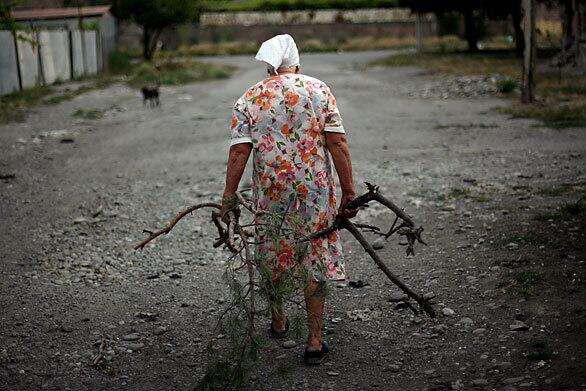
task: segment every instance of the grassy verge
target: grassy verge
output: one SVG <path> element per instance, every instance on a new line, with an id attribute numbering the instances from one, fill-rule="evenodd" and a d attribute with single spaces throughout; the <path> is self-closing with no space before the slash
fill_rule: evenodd
<path id="1" fill-rule="evenodd" d="M 159 83 L 165 85 L 177 85 L 206 80 L 225 78 L 230 76 L 234 68 L 223 65 L 202 63 L 195 61 L 175 61 L 167 59 L 161 59 L 154 63 L 133 63 L 128 55 L 118 52 L 113 54 L 110 60 L 110 73 L 75 80 L 82 84 L 74 88 L 56 88 L 56 86 L 41 86 L 29 89 L 16 93 L 0 97 L 0 123 L 6 123 L 24 120 L 29 109 L 36 104 L 41 103 L 48 105 L 58 104 L 93 90 L 105 88 L 118 80 L 121 75 L 125 76 L 129 85 L 137 89 L 148 84 Z M 95 116 L 97 113 L 78 112 L 73 116 L 85 118 Z"/>
<path id="2" fill-rule="evenodd" d="M 226 78 L 230 76 L 234 68 L 229 66 L 216 64 L 211 64 L 194 61 L 187 61 L 165 60 L 155 64 L 147 63 L 143 63 L 137 66 L 135 70 L 129 75 L 128 84 L 133 87 L 138 88 L 148 84 L 159 83 L 165 85 L 177 85 L 190 83 L 200 81 Z"/>
<path id="3" fill-rule="evenodd" d="M 502 110 L 513 118 L 530 118 L 541 120 L 545 126 L 553 128 L 580 127 L 586 127 L 586 75 L 567 74 L 545 70 L 538 70 L 536 79 L 538 103 L 525 105 L 520 103 L 515 103 Z M 504 51 L 494 52 L 464 53 L 459 52 L 445 53 L 438 52 L 418 53 L 406 53 L 390 56 L 374 62 L 369 65 L 390 66 L 418 66 L 435 73 L 453 75 L 501 74 L 507 76 L 507 82 L 498 88 L 503 92 L 511 92 L 514 88 L 513 82 L 519 84 L 522 74 L 522 61 L 511 52 Z M 547 59 L 542 57 L 539 69 L 546 69 Z"/>
<path id="4" fill-rule="evenodd" d="M 336 52 L 413 48 L 416 46 L 416 37 L 385 37 L 359 36 L 341 40 L 326 40 L 316 39 L 300 40 L 296 43 L 301 53 Z M 175 50 L 161 51 L 157 53 L 157 58 L 202 56 L 256 54 L 261 43 L 254 41 L 221 41 L 219 42 L 204 42 L 187 46 L 182 46 Z M 444 36 L 440 37 L 429 37 L 423 40 L 423 47 L 428 50 L 446 51 L 461 50 L 466 49 L 466 42 L 456 36 Z M 511 44 L 506 42 L 505 37 L 497 37 L 486 43 L 486 47 L 493 49 L 512 48 Z M 131 49 L 124 53 L 134 58 L 141 58 L 141 52 L 137 49 Z"/>

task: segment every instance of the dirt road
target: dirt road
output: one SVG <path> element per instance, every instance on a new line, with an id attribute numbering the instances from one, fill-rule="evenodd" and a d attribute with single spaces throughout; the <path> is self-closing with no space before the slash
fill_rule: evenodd
<path id="1" fill-rule="evenodd" d="M 357 66 L 389 53 L 309 54 L 302 58 L 304 73 L 326 80 L 337 97 L 349 137 L 357 182 L 372 181 L 423 225 L 428 246 L 409 259 L 393 239 L 380 251 L 392 269 L 414 288 L 435 295 L 441 315 L 437 320 L 417 317 L 388 300 L 397 292 L 349 237 L 344 235 L 349 277 L 371 284 L 363 288 L 340 287 L 328 298 L 326 337 L 333 350 L 324 368 L 305 368 L 301 362 L 303 340 L 290 350 L 271 340 L 264 350 L 250 389 L 421 390 L 475 389 L 490 390 L 586 390 L 585 356 L 586 298 L 584 282 L 585 243 L 584 218 L 566 218 L 555 211 L 564 202 L 576 202 L 585 189 L 586 129 L 551 130 L 529 120 L 511 120 L 492 109 L 510 102 L 496 98 L 462 100 L 413 98 L 408 92 L 422 89 L 433 77 L 411 68 L 362 68 Z M 199 201 L 219 199 L 223 186 L 232 104 L 245 88 L 265 76 L 263 68 L 246 57 L 209 59 L 240 67 L 232 79 L 163 89 L 161 108 L 144 109 L 137 93 L 120 83 L 58 105 L 36 107 L 24 123 L 0 125 L 0 224 L 0 389 L 13 390 L 188 390 L 203 376 L 208 357 L 207 344 L 228 292 L 222 278 L 224 251 L 211 249 L 213 230 L 205 214 L 196 215 L 141 253 L 133 252 L 132 245 L 143 237 L 142 229 L 162 226 L 181 208 Z M 89 367 L 103 337 L 109 338 L 108 363 L 103 370 Z M 358 220 L 385 225 L 390 217 L 376 207 L 359 214 Z M 103 118 L 85 119 L 72 116 L 78 109 L 99 111 Z"/>

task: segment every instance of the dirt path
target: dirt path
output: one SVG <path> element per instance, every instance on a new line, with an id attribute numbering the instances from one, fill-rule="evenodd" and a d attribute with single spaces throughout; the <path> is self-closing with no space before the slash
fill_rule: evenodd
<path id="1" fill-rule="evenodd" d="M 422 390 L 475 389 L 586 390 L 585 355 L 586 299 L 584 282 L 585 242 L 584 219 L 567 219 L 554 213 L 563 202 L 576 201 L 585 190 L 586 129 L 550 130 L 524 120 L 510 120 L 490 109 L 509 103 L 501 99 L 429 100 L 408 97 L 404 91 L 421 89 L 430 78 L 410 68 L 360 70 L 352 66 L 387 54 L 371 53 L 304 55 L 304 72 L 327 82 L 336 94 L 350 138 L 356 180 L 375 182 L 424 226 L 429 246 L 418 250 L 416 258 L 405 258 L 401 247 L 391 240 L 380 253 L 411 286 L 436 295 L 440 311 L 444 306 L 454 311 L 433 320 L 416 317 L 389 301 L 395 291 L 367 257 L 344 235 L 350 279 L 371 283 L 365 289 L 337 288 L 329 299 L 325 336 L 334 350 L 324 368 L 305 368 L 300 361 L 303 343 L 288 351 L 272 341 L 262 352 L 261 362 L 251 389 Z M 15 174 L 15 178 L 0 181 L 0 308 L 0 389 L 139 390 L 191 390 L 205 371 L 207 342 L 228 292 L 221 278 L 225 253 L 211 248 L 212 228 L 204 215 L 198 215 L 140 254 L 130 250 L 144 229 L 164 224 L 177 210 L 198 201 L 219 199 L 223 185 L 231 104 L 248 86 L 264 76 L 262 67 L 245 57 L 211 59 L 241 67 L 232 79 L 163 89 L 161 109 L 144 109 L 135 92 L 121 85 L 89 93 L 57 106 L 38 106 L 25 122 L 0 126 L 0 174 Z M 111 339 L 111 361 L 104 371 L 89 367 L 103 335 Z M 374 207 L 360 215 L 358 219 L 383 225 L 389 217 Z M 79 119 L 71 116 L 78 108 L 102 110 L 102 119 Z M 367 309 L 368 320 L 352 321 L 346 312 Z"/>

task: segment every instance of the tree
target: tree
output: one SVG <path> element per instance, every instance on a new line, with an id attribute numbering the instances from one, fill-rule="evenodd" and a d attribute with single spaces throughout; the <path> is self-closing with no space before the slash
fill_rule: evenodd
<path id="1" fill-rule="evenodd" d="M 580 0 L 560 0 L 561 10 L 560 8 L 562 23 L 562 39 L 561 50 L 558 59 L 558 64 L 562 66 L 586 68 L 586 4 Z"/>
<path id="2" fill-rule="evenodd" d="M 156 43 L 161 33 L 164 29 L 174 25 L 198 20 L 199 14 L 199 4 L 198 0 L 114 0 L 112 3 L 112 12 L 117 18 L 130 20 L 142 27 L 143 31 L 143 57 L 147 60 L 152 60 L 156 48 Z"/>
<path id="3" fill-rule="evenodd" d="M 464 19 L 465 31 L 464 35 L 467 42 L 469 51 L 478 51 L 478 42 L 481 36 L 480 26 L 483 19 L 488 18 L 494 20 L 502 20 L 512 16 L 513 25 L 517 47 L 517 53 L 522 56 L 524 45 L 523 32 L 521 28 L 522 17 L 521 8 L 521 0 L 444 0 L 440 1 L 434 0 L 401 0 L 399 5 L 408 7 L 417 12 L 432 12 L 438 15 L 455 11 L 461 13 Z"/>

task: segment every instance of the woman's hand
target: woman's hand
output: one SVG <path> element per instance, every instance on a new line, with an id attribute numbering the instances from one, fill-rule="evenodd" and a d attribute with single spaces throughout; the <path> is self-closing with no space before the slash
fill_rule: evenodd
<path id="1" fill-rule="evenodd" d="M 355 217 L 358 211 L 357 209 L 350 209 L 346 208 L 346 207 L 348 203 L 356 198 L 356 194 L 354 193 L 343 193 L 338 212 L 338 214 L 347 218 L 350 218 Z"/>
<path id="2" fill-rule="evenodd" d="M 239 217 L 238 201 L 236 195 L 234 193 L 226 195 L 225 193 L 222 199 L 222 205 L 220 213 L 222 221 L 228 225 L 229 221 L 228 212 L 233 211 L 236 217 Z"/>

